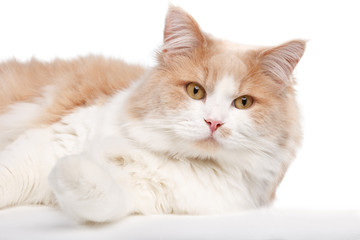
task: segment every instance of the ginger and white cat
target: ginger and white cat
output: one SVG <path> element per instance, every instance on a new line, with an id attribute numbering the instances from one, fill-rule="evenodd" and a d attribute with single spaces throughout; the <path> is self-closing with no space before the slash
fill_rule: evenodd
<path id="1" fill-rule="evenodd" d="M 290 163 L 294 158 L 301 139 L 301 131 L 294 89 L 293 70 L 302 56 L 305 48 L 305 41 L 294 40 L 275 47 L 250 47 L 217 39 L 201 31 L 195 20 L 180 8 L 171 6 L 166 17 L 163 46 L 158 54 L 158 65 L 151 69 L 127 64 L 121 61 L 92 56 L 70 61 L 57 60 L 51 63 L 42 63 L 35 60 L 25 63 L 11 61 L 0 64 L 0 208 L 23 204 L 42 204 L 59 206 L 64 211 L 80 221 L 102 222 L 116 220 L 133 213 L 150 214 L 209 214 L 231 212 L 267 205 L 273 200 L 276 189 Z"/>

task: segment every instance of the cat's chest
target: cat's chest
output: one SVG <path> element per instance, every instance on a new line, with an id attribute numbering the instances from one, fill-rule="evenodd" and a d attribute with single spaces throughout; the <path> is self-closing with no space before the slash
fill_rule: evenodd
<path id="1" fill-rule="evenodd" d="M 137 157 L 134 155 L 124 167 L 124 169 L 129 178 L 130 188 L 135 192 L 134 196 L 135 204 L 139 212 L 158 213 L 197 213 L 202 214 L 238 210 L 246 208 L 253 207 L 250 198 L 245 182 L 242 181 L 242 175 L 240 171 L 229 172 L 222 169 L 214 162 L 186 159 L 176 159 L 146 151 L 138 151 Z"/>

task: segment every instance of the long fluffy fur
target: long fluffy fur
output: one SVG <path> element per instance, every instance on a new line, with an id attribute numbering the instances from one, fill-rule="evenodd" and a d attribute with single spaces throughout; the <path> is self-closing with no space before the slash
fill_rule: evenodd
<path id="1" fill-rule="evenodd" d="M 168 213 L 208 214 L 238 211 L 270 204 L 275 195 L 276 188 L 294 157 L 301 140 L 301 131 L 291 73 L 304 52 L 305 41 L 295 40 L 276 47 L 247 47 L 214 38 L 201 31 L 195 20 L 179 8 L 170 6 L 166 21 L 163 46 L 158 54 L 158 65 L 152 69 L 146 70 L 140 66 L 127 64 L 121 61 L 92 56 L 67 62 L 59 60 L 49 63 L 41 63 L 35 60 L 28 63 L 8 62 L 0 66 L 0 208 L 21 204 L 44 204 L 60 206 L 64 211 L 80 221 L 90 221 L 101 222 L 115 220 L 134 213 L 150 214 Z M 187 95 L 186 87 L 189 82 L 197 82 L 206 90 L 206 97 L 201 100 L 194 100 Z M 254 96 L 254 104 L 249 109 L 239 110 L 234 107 L 233 100 L 244 95 Z M 210 130 L 205 119 L 215 119 L 224 123 L 212 134 Z"/>

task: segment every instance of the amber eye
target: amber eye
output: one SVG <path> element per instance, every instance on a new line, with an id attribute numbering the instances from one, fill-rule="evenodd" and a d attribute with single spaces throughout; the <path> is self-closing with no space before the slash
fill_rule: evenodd
<path id="1" fill-rule="evenodd" d="M 244 96 L 240 96 L 240 97 L 234 100 L 234 104 L 236 108 L 241 109 L 246 109 L 250 107 L 251 105 L 252 107 L 253 102 L 253 98 L 251 96 L 245 95 Z"/>
<path id="2" fill-rule="evenodd" d="M 204 98 L 206 93 L 204 89 L 200 84 L 194 83 L 190 83 L 186 86 L 186 90 L 189 96 L 192 98 L 196 100 L 199 100 Z"/>

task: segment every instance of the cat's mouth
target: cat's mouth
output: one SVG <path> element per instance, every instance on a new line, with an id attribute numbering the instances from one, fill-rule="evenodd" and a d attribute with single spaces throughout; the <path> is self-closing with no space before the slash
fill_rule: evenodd
<path id="1" fill-rule="evenodd" d="M 214 138 L 213 134 L 212 133 L 209 137 L 196 141 L 195 144 L 196 146 L 201 148 L 204 149 L 211 151 L 216 150 L 220 145 L 218 141 Z"/>

